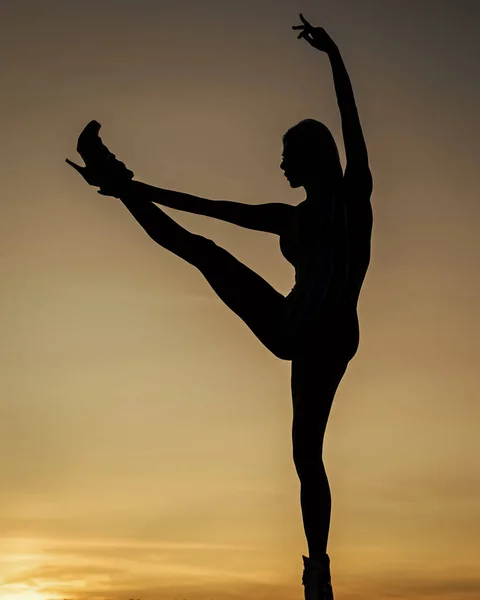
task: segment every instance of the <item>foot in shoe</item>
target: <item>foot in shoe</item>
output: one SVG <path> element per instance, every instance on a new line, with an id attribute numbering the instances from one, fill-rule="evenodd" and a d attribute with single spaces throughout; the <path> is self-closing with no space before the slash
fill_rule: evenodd
<path id="1" fill-rule="evenodd" d="M 330 560 L 327 554 L 321 561 L 303 556 L 304 568 L 302 579 L 302 583 L 305 589 L 305 600 L 334 600 L 333 591 L 331 583 L 330 570 Z"/>
<path id="2" fill-rule="evenodd" d="M 68 159 L 65 161 L 79 172 L 90 185 L 99 186 L 105 191 L 110 188 L 112 183 L 116 186 L 132 179 L 134 175 L 132 171 L 128 169 L 124 163 L 118 160 L 115 156 L 103 143 L 99 135 L 101 124 L 94 120 L 89 122 L 79 136 L 77 144 L 77 151 L 85 162 L 86 167 L 81 167 Z"/>

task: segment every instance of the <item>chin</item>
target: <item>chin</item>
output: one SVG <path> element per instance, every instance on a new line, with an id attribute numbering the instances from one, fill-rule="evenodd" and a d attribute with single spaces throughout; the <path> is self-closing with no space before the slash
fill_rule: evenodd
<path id="1" fill-rule="evenodd" d="M 302 187 L 302 184 L 300 182 L 293 180 L 291 181 L 289 180 L 290 187 L 293 188 L 297 188 Z"/>
<path id="2" fill-rule="evenodd" d="M 293 175 L 295 174 L 290 174 L 289 176 L 285 176 L 291 188 L 298 188 L 303 186 L 302 179 L 303 178 Z"/>

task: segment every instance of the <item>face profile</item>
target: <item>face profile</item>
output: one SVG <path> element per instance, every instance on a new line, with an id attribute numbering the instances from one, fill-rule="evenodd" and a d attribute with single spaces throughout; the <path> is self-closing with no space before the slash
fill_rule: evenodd
<path id="1" fill-rule="evenodd" d="M 284 175 L 292 188 L 296 188 L 304 186 L 306 181 L 305 173 L 302 173 L 302 163 L 295 154 L 295 148 L 284 142 L 284 148 L 282 156 L 282 161 L 280 167 L 284 172 Z"/>
<path id="2" fill-rule="evenodd" d="M 321 190 L 326 191 L 343 178 L 343 172 L 336 143 L 329 129 L 322 123 L 314 119 L 304 119 L 289 129 L 283 136 L 283 150 L 280 168 L 284 171 L 284 175 L 292 188 L 304 187 L 308 197 L 309 191 L 316 194 Z"/>

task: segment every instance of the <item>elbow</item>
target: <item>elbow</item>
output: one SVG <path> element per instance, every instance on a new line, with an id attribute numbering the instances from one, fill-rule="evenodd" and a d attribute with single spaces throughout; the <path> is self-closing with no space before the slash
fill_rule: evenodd
<path id="1" fill-rule="evenodd" d="M 363 159 L 352 161 L 346 165 L 344 177 L 352 180 L 364 190 L 373 191 L 373 176 L 369 165 L 368 156 Z"/>

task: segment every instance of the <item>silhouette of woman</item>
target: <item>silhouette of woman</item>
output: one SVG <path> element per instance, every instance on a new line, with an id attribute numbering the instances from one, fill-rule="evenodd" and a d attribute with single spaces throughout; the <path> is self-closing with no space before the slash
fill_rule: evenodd
<path id="1" fill-rule="evenodd" d="M 331 65 L 341 118 L 346 156 L 346 168 L 343 172 L 334 138 L 326 126 L 312 118 L 302 121 L 287 131 L 283 138 L 283 156 L 281 167 L 292 188 L 305 187 L 306 199 L 296 207 L 279 203 L 249 205 L 228 201 L 210 200 L 179 192 L 158 188 L 133 180 L 133 174 L 103 144 L 99 136 L 100 123 L 90 122 L 79 137 L 77 149 L 87 165 L 82 167 L 66 159 L 91 185 L 100 187 L 99 194 L 118 197 L 154 241 L 199 269 L 221 300 L 240 317 L 260 341 L 279 359 L 291 361 L 291 388 L 293 404 L 292 442 L 294 463 L 300 480 L 302 516 L 310 557 L 303 556 L 304 568 L 302 580 L 306 600 L 333 600 L 327 548 L 331 508 L 330 489 L 322 457 L 323 441 L 331 406 L 338 386 L 359 345 L 357 302 L 370 259 L 370 244 L 373 218 L 370 200 L 373 185 L 365 143 L 350 81 L 338 48 L 323 28 L 313 26 L 300 14 L 302 24 L 292 27 L 313 47 L 327 54 Z M 295 268 L 295 286 L 285 298 L 261 277 L 211 240 L 187 231 L 153 203 L 222 220 L 250 229 L 278 234 L 281 252 Z"/>

